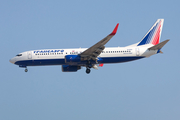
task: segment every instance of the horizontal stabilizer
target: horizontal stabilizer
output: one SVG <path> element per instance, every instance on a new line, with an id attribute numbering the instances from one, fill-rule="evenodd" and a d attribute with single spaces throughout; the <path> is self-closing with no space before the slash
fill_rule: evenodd
<path id="1" fill-rule="evenodd" d="M 149 48 L 148 50 L 160 50 L 169 40 L 170 39 L 166 40 L 154 46 Z"/>

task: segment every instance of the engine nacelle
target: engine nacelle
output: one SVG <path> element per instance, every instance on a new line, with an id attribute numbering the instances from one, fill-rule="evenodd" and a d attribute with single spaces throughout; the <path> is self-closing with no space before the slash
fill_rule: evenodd
<path id="1" fill-rule="evenodd" d="M 76 66 L 66 65 L 62 65 L 62 72 L 75 72 L 80 69 L 81 69 L 81 66 Z"/>
<path id="2" fill-rule="evenodd" d="M 66 55 L 65 58 L 65 63 L 72 63 L 77 62 L 81 62 L 81 57 L 78 55 Z"/>

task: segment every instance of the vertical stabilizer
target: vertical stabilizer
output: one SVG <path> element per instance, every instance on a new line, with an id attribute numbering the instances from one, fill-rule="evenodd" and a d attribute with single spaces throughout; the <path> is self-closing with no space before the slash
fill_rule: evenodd
<path id="1" fill-rule="evenodd" d="M 163 25 L 164 21 L 164 19 L 158 19 L 155 23 L 143 38 L 138 44 L 137 46 L 139 46 L 147 44 L 151 44 L 155 45 L 159 44 L 162 30 Z"/>

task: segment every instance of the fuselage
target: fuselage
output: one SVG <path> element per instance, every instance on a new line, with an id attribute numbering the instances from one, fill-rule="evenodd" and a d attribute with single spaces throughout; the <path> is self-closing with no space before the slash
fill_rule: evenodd
<path id="1" fill-rule="evenodd" d="M 66 55 L 78 55 L 80 54 L 88 48 L 76 48 L 74 49 L 48 49 L 36 50 L 28 51 L 20 53 L 16 56 L 10 60 L 10 62 L 20 66 L 20 67 L 33 66 L 52 65 L 67 65 L 65 58 Z M 148 57 L 152 55 L 157 53 L 157 50 L 152 50 L 150 51 L 146 48 L 150 47 L 144 46 L 145 47 L 140 46 L 142 47 L 110 47 L 105 48 L 97 58 L 97 61 L 91 61 L 92 64 L 99 64 L 118 63 L 127 62 L 143 58 Z M 79 61 L 81 62 L 76 62 L 68 63 L 68 65 L 77 65 L 84 66 L 86 65 L 86 61 Z"/>

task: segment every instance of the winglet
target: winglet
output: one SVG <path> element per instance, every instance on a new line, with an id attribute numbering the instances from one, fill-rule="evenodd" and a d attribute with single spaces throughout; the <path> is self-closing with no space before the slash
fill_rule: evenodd
<path id="1" fill-rule="evenodd" d="M 111 34 L 108 35 L 110 36 L 115 35 L 117 31 L 119 24 L 120 23 L 118 23 Z"/>

